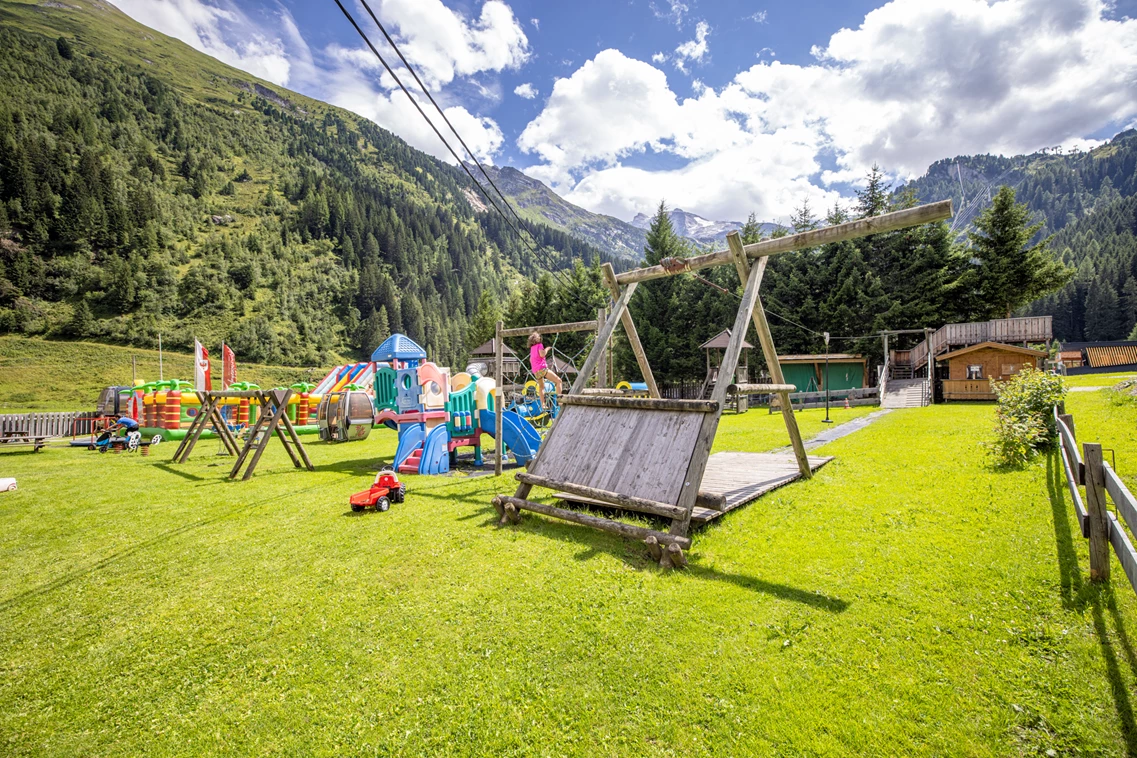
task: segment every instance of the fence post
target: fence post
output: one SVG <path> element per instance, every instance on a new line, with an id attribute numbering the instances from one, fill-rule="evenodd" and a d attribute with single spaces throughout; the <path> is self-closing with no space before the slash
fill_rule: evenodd
<path id="1" fill-rule="evenodd" d="M 1060 405 L 1058 419 L 1063 422 L 1070 431 L 1074 438 L 1076 439 L 1076 434 L 1073 415 L 1062 413 L 1062 409 Z"/>
<path id="2" fill-rule="evenodd" d="M 1086 504 L 1090 522 L 1090 578 L 1094 581 L 1108 581 L 1110 572 L 1109 519 L 1106 506 L 1105 478 L 1101 444 L 1096 443 L 1083 443 L 1085 471 Z"/>

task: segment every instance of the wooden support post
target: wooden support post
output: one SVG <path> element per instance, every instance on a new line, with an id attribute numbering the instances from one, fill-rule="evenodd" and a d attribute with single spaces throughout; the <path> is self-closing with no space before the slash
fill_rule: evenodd
<path id="1" fill-rule="evenodd" d="M 1110 526 L 1106 503 L 1105 474 L 1101 445 L 1097 443 L 1084 443 L 1086 504 L 1090 523 L 1089 545 L 1090 549 L 1090 578 L 1094 581 L 1108 581 L 1110 573 L 1110 547 L 1109 534 Z"/>
<path id="2" fill-rule="evenodd" d="M 770 375 L 770 384 L 786 384 L 767 319 L 759 296 L 753 310 L 753 321 Z M 779 404 L 802 477 L 806 479 L 812 478 L 812 473 L 805 448 L 796 421 L 788 392 L 781 392 L 779 396 Z M 727 235 L 727 241 L 735 263 L 736 270 L 742 281 L 746 281 L 752 269 L 744 252 L 741 239 L 736 231 Z M 758 274 L 757 283 L 760 285 L 767 263 L 768 258 L 762 257 L 757 266 Z"/>
<path id="3" fill-rule="evenodd" d="M 650 555 L 652 559 L 658 563 L 663 559 L 663 550 L 660 546 L 657 538 L 653 535 L 649 535 L 644 541 Z"/>
<path id="4" fill-rule="evenodd" d="M 608 374 L 608 361 L 606 355 L 597 363 L 597 377 L 596 388 L 604 388 L 608 387 L 610 382 Z M 599 325 L 605 323 L 607 308 L 601 307 L 597 309 L 597 333 L 599 333 Z"/>
<path id="5" fill-rule="evenodd" d="M 639 338 L 635 324 L 630 312 L 626 311 L 621 316 L 622 325 L 629 343 L 648 388 L 650 397 L 659 398 L 660 393 L 649 362 Z M 606 262 L 602 267 L 602 271 L 614 302 L 621 298 L 621 289 L 612 265 Z"/>
<path id="6" fill-rule="evenodd" d="M 494 469 L 496 475 L 501 476 L 503 469 L 504 445 L 502 440 L 503 434 L 503 423 L 504 401 L 502 390 L 503 382 L 503 321 L 499 320 L 496 325 L 495 340 L 495 383 L 495 459 Z"/>
<path id="7" fill-rule="evenodd" d="M 687 560 L 682 549 L 678 544 L 673 543 L 667 546 L 667 559 L 672 568 L 684 568 L 687 564 Z"/>

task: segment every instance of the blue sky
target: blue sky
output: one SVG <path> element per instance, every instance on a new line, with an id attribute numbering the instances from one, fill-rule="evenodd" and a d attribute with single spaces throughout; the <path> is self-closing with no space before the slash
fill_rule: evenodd
<path id="1" fill-rule="evenodd" d="M 739 219 L 754 211 L 761 219 L 782 220 L 804 201 L 819 210 L 847 200 L 870 165 L 878 162 L 896 181 L 923 173 L 931 161 L 960 154 L 1028 152 L 1055 145 L 1087 147 L 1137 122 L 1137 0 L 798 0 L 792 3 L 733 0 L 626 0 L 559 2 L 544 0 L 368 0 L 473 149 L 485 160 L 517 167 L 546 182 L 572 202 L 626 219 L 661 200 L 714 219 Z M 390 129 L 420 148 L 447 159 L 445 150 L 386 76 L 331 0 L 111 0 L 134 18 L 255 75 L 355 111 Z M 357 0 L 344 2 L 385 56 L 389 51 Z"/>

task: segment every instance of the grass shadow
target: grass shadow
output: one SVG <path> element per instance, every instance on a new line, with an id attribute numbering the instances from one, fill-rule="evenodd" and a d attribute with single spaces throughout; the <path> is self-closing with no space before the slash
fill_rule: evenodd
<path id="1" fill-rule="evenodd" d="M 168 463 L 155 463 L 154 467 L 167 473 L 172 474 L 185 479 L 193 481 L 205 481 L 205 478 L 191 473 L 181 469 L 174 467 Z"/>
<path id="2" fill-rule="evenodd" d="M 1074 545 L 1071 523 L 1073 504 L 1068 502 L 1065 470 L 1058 451 L 1053 451 L 1047 455 L 1046 474 L 1047 488 L 1052 510 L 1063 606 L 1068 610 L 1080 613 L 1089 605 L 1096 635 L 1100 645 L 1122 734 L 1126 744 L 1126 755 L 1137 756 L 1137 720 L 1134 716 L 1129 690 L 1121 671 L 1120 661 L 1112 643 L 1104 609 L 1108 609 L 1115 633 L 1123 650 L 1131 675 L 1137 673 L 1137 659 L 1116 604 L 1112 589 L 1109 585 L 1094 585 L 1084 580 Z"/>
<path id="3" fill-rule="evenodd" d="M 635 570 L 657 569 L 656 563 L 652 560 L 644 547 L 639 557 L 629 554 L 628 548 L 631 543 L 622 537 L 614 536 L 580 525 L 535 518 L 535 514 L 526 514 L 520 524 L 502 528 L 522 529 L 533 535 L 579 545 L 582 549 L 573 556 L 578 561 L 586 561 L 603 554 L 611 555 Z M 685 570 L 681 570 L 684 576 L 700 580 L 725 582 L 741 588 L 833 613 L 843 613 L 849 606 L 848 602 L 806 590 L 749 576 L 724 572 L 690 562 Z M 498 524 L 495 517 L 490 523 Z"/>

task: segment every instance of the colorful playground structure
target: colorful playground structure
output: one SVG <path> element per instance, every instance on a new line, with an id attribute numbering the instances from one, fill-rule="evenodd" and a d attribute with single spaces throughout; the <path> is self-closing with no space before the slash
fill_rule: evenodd
<path id="1" fill-rule="evenodd" d="M 377 412 L 374 420 L 398 430 L 399 440 L 394 462 L 395 471 L 402 473 L 438 474 L 447 472 L 456 461 L 458 448 L 473 447 L 475 465 L 482 465 L 481 434 L 494 436 L 496 423 L 495 380 L 488 378 L 479 378 L 465 372 L 450 376 L 449 370 L 426 360 L 426 351 L 404 335 L 394 334 L 372 354 L 372 362 L 376 365 L 374 385 Z M 542 440 L 533 425 L 513 410 L 502 413 L 501 442 L 519 464 L 524 465 L 534 458 Z"/>

